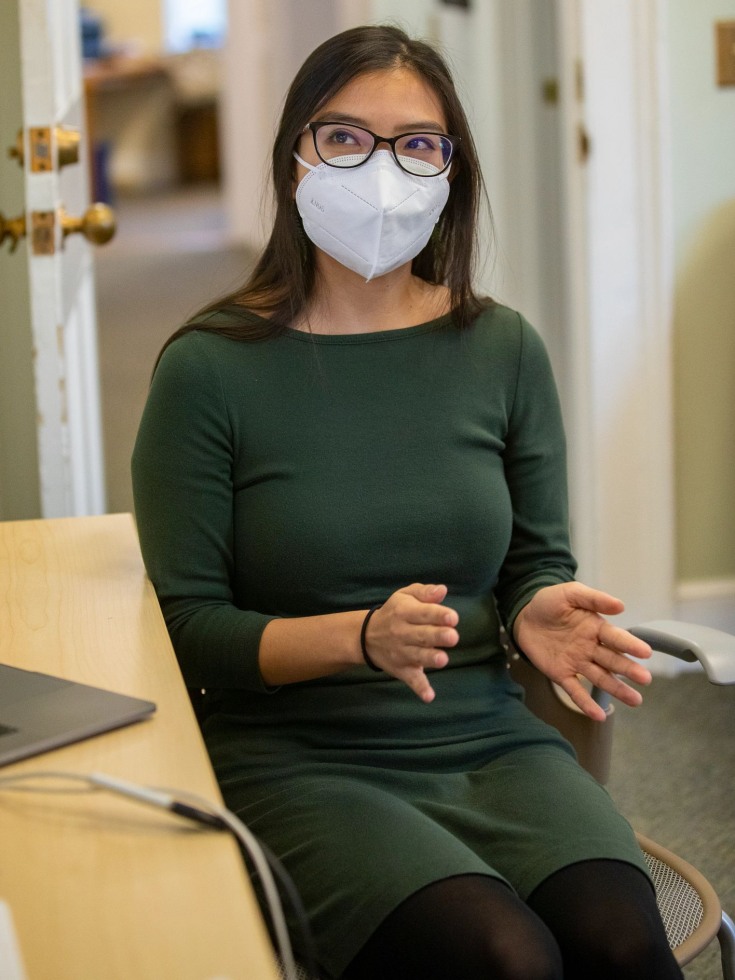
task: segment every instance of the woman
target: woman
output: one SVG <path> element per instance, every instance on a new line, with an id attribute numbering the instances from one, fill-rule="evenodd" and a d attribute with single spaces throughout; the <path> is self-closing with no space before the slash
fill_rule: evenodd
<path id="1" fill-rule="evenodd" d="M 521 316 L 473 293 L 471 275 L 481 180 L 471 134 L 445 64 L 433 50 L 392 27 L 364 27 L 333 37 L 309 56 L 288 93 L 273 153 L 276 213 L 272 237 L 247 285 L 175 334 L 157 365 L 132 464 L 142 550 L 189 687 L 206 689 L 204 734 L 226 801 L 284 862 L 305 903 L 324 973 L 334 978 L 678 978 L 634 835 L 601 788 L 579 768 L 567 743 L 528 712 L 508 676 L 499 635 L 501 618 L 529 660 L 565 688 L 586 714 L 603 721 L 580 676 L 633 706 L 641 697 L 626 681 L 647 684 L 651 674 L 630 658 L 650 656 L 649 647 L 602 618 L 623 610 L 620 601 L 575 582 L 567 532 L 564 444 L 557 398 L 543 344 Z"/>

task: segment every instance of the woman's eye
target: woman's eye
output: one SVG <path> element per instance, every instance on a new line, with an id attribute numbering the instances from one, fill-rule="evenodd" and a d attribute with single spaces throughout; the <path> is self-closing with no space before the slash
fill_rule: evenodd
<path id="1" fill-rule="evenodd" d="M 340 145 L 356 145 L 358 141 L 354 133 L 346 130 L 337 130 L 329 133 L 328 138 L 329 141 Z"/>
<path id="2" fill-rule="evenodd" d="M 421 135 L 419 136 L 415 136 L 409 139 L 406 144 L 406 149 L 416 151 L 435 152 L 437 149 L 437 144 L 433 138 L 427 135 Z"/>

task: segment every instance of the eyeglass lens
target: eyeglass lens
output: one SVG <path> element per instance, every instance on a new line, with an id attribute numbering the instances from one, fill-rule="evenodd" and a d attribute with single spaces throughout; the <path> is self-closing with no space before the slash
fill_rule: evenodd
<path id="1" fill-rule="evenodd" d="M 315 134 L 315 140 L 317 151 L 322 160 L 334 166 L 353 167 L 360 165 L 373 149 L 375 140 L 369 132 L 359 127 L 340 124 L 320 125 Z M 400 166 L 408 172 L 417 175 L 431 175 L 445 169 L 451 159 L 453 148 L 452 142 L 448 137 L 433 133 L 411 133 L 402 136 L 395 142 L 395 155 Z"/>

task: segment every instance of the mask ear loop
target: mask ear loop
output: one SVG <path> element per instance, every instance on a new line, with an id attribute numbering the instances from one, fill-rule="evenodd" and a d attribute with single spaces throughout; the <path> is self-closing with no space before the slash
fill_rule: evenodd
<path id="1" fill-rule="evenodd" d="M 308 163 L 299 155 L 297 151 L 293 151 L 293 155 L 296 160 L 304 167 L 308 170 L 313 172 L 318 168 Z"/>
<path id="2" fill-rule="evenodd" d="M 298 243 L 302 267 L 306 267 L 309 262 L 310 243 L 304 229 L 302 220 L 295 198 L 292 203 L 295 212 L 298 231 Z M 293 155 L 296 160 L 309 171 L 315 171 L 317 168 L 308 163 L 294 150 Z"/>
<path id="3" fill-rule="evenodd" d="M 294 212 L 294 220 L 296 227 L 297 242 L 300 260 L 302 267 L 306 267 L 309 263 L 310 257 L 311 244 L 303 226 L 303 221 L 300 214 L 295 200 L 293 200 L 292 205 Z"/>

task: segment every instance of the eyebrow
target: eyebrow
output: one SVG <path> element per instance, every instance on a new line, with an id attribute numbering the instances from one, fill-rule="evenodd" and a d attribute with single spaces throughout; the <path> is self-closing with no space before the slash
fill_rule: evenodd
<path id="1" fill-rule="evenodd" d="M 315 122 L 322 122 L 326 121 L 341 122 L 361 127 L 370 130 L 366 120 L 359 117 L 344 113 L 331 111 L 321 113 L 316 117 Z M 433 131 L 443 133 L 445 128 L 434 120 L 421 120 L 403 124 L 399 127 L 395 127 L 401 132 L 418 132 Z"/>

